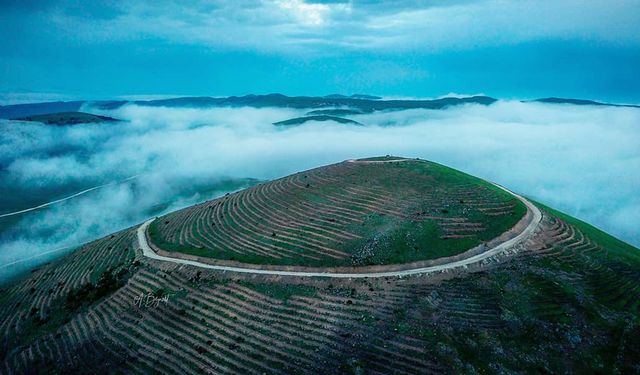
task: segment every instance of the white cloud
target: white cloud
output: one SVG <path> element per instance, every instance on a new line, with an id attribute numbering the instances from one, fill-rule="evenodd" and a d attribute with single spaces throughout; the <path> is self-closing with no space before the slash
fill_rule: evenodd
<path id="1" fill-rule="evenodd" d="M 303 25 L 308 26 L 320 26 L 326 24 L 332 12 L 341 11 L 350 11 L 350 4 L 332 4 L 308 3 L 303 0 L 278 0 L 276 3 L 279 8 L 289 13 Z"/>
<path id="2" fill-rule="evenodd" d="M 355 127 L 328 122 L 312 123 L 292 128 L 277 128 L 270 123 L 304 114 L 304 110 L 239 108 L 194 109 L 127 106 L 106 114 L 130 120 L 123 124 L 56 127 L 0 122 L 0 131 L 7 135 L 5 144 L 0 144 L 0 163 L 7 166 L 3 183 L 28 192 L 37 184 L 54 186 L 99 184 L 142 173 L 138 180 L 105 188 L 97 192 L 28 216 L 13 229 L 14 236 L 0 238 L 0 263 L 97 237 L 142 221 L 145 209 L 181 196 L 179 204 L 190 204 L 204 198 L 193 193 L 193 185 L 208 186 L 225 177 L 272 179 L 302 170 L 351 158 L 390 154 L 433 160 L 498 183 L 587 221 L 638 246 L 640 239 L 636 223 L 640 221 L 640 152 L 637 146 L 640 142 L 640 110 L 632 108 L 560 105 L 501 101 L 487 107 L 475 105 L 454 107 L 444 110 L 413 110 L 376 113 L 352 117 L 367 126 Z"/>
<path id="3" fill-rule="evenodd" d="M 54 14 L 53 21 L 71 38 L 88 42 L 111 40 L 131 40 L 158 38 L 180 43 L 202 45 L 211 48 L 252 49 L 269 53 L 336 52 L 336 49 L 385 51 L 412 50 L 425 52 L 519 43 L 534 40 L 559 39 L 576 39 L 637 46 L 640 41 L 640 14 L 637 1 L 572 0 L 562 1 L 520 1 L 484 0 L 443 3 L 401 1 L 391 4 L 383 4 L 352 2 L 316 2 L 300 0 L 246 0 L 237 2 L 213 1 L 199 1 L 187 4 L 178 4 L 165 2 L 149 4 L 134 2 L 119 3 L 119 14 L 113 18 L 88 20 L 78 15 L 71 15 L 63 9 Z"/>

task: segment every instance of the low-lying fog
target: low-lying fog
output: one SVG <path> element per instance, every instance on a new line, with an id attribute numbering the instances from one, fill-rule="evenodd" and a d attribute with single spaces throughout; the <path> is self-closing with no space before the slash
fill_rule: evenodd
<path id="1" fill-rule="evenodd" d="M 582 219 L 635 245 L 640 246 L 640 151 L 640 109 L 607 107 L 562 105 L 501 101 L 489 106 L 471 105 L 439 110 L 413 110 L 379 113 L 350 117 L 366 126 L 342 125 L 330 122 L 310 123 L 290 128 L 277 128 L 271 123 L 302 115 L 305 111 L 285 109 L 224 108 L 208 109 L 155 108 L 130 105 L 117 110 L 99 112 L 130 122 L 60 127 L 5 121 L 0 122 L 0 171 L 3 188 L 27 196 L 32 192 L 56 189 L 74 192 L 110 182 L 120 182 L 38 211 L 14 216 L 0 236 L 0 268 L 0 279 L 62 253 L 53 253 L 17 264 L 13 262 L 52 250 L 93 239 L 140 222 L 151 207 L 159 203 L 172 202 L 171 209 L 212 197 L 193 192 L 194 181 L 213 184 L 228 178 L 272 179 L 298 171 L 346 159 L 389 154 L 433 160 L 492 181 Z M 17 197 L 1 196 L 2 207 L 12 207 L 9 201 Z M 133 176 L 139 177 L 124 182 L 120 181 Z"/>

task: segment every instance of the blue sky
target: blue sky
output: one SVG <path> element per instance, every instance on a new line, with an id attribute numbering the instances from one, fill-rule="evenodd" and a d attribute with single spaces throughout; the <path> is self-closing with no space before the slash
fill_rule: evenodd
<path id="1" fill-rule="evenodd" d="M 277 92 L 293 95 L 321 95 L 331 93 L 361 93 L 408 97 L 435 97 L 453 92 L 469 94 L 482 93 L 500 98 L 571 97 L 640 104 L 640 1 L 500 1 L 494 0 L 440 1 L 320 1 L 286 0 L 193 1 L 187 4 L 165 1 L 0 1 L 0 100 L 6 103 L 32 100 L 160 95 L 208 95 L 219 96 Z"/>

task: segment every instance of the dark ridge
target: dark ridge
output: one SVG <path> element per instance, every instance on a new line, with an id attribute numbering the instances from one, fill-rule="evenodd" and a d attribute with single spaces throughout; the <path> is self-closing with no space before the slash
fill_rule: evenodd
<path id="1" fill-rule="evenodd" d="M 312 121 L 332 121 L 344 124 L 363 125 L 353 120 L 335 116 L 323 115 L 316 115 L 314 116 L 308 116 L 295 118 L 277 122 L 273 123 L 273 125 L 280 126 L 287 126 L 300 125 L 307 122 Z"/>
<path id="2" fill-rule="evenodd" d="M 40 115 L 36 115 L 12 119 L 12 120 L 23 121 L 29 121 L 38 122 L 49 125 L 60 125 L 58 126 L 92 123 L 117 122 L 122 121 L 111 117 L 79 112 L 59 112 L 57 113 L 52 113 Z"/>
<path id="3" fill-rule="evenodd" d="M 547 98 L 542 98 L 533 100 L 534 102 L 538 102 L 556 104 L 562 104 L 583 105 L 606 106 L 619 107 L 623 107 L 640 108 L 640 106 L 638 105 L 622 104 L 618 104 L 604 103 L 590 100 L 578 99 L 564 98 L 551 97 Z"/>
<path id="4" fill-rule="evenodd" d="M 354 94 L 349 96 L 340 94 L 331 94 L 323 97 L 323 98 L 332 99 L 351 99 L 372 100 L 377 100 L 382 99 L 382 97 L 364 94 Z"/>
<path id="5" fill-rule="evenodd" d="M 498 100 L 487 96 L 476 96 L 460 98 L 449 97 L 430 100 L 384 100 L 379 97 L 360 94 L 348 96 L 336 94 L 321 97 L 301 96 L 291 97 L 276 93 L 264 95 L 254 95 L 223 97 L 186 97 L 154 100 L 124 101 L 81 101 L 37 103 L 0 106 L 0 118 L 6 119 L 17 118 L 60 112 L 70 112 L 79 111 L 83 104 L 88 104 L 97 109 L 108 110 L 116 109 L 126 104 L 131 103 L 144 106 L 184 107 L 197 108 L 220 107 L 275 107 L 305 109 L 315 109 L 308 114 L 344 115 L 348 113 L 333 112 L 343 107 L 358 113 L 370 113 L 376 111 L 414 109 L 442 109 L 453 105 L 472 104 L 489 105 Z M 554 104 L 589 105 L 640 108 L 640 105 L 603 103 L 591 100 L 573 99 L 551 97 L 529 101 Z"/>
<path id="6" fill-rule="evenodd" d="M 350 96 L 354 99 L 373 100 L 377 100 L 382 99 L 382 97 L 364 94 L 354 94 Z"/>
<path id="7" fill-rule="evenodd" d="M 431 100 L 374 100 L 337 97 L 309 97 L 305 96 L 289 97 L 279 94 L 270 94 L 268 95 L 250 95 L 239 97 L 218 98 L 206 97 L 191 97 L 133 102 L 139 105 L 177 107 L 185 106 L 190 107 L 206 107 L 225 106 L 236 107 L 240 106 L 261 107 L 282 107 L 303 109 L 308 108 L 343 107 L 348 107 L 366 112 L 385 110 L 418 109 L 441 109 L 452 105 L 471 104 L 489 105 L 497 100 L 486 96 L 478 96 L 462 98 L 455 98 L 451 97 Z"/>
<path id="8" fill-rule="evenodd" d="M 328 97 L 316 97 L 302 96 L 290 97 L 276 93 L 264 95 L 254 95 L 223 97 L 187 97 L 152 100 L 124 101 L 85 101 L 40 103 L 0 106 L 0 118 L 9 119 L 60 112 L 72 112 L 79 111 L 82 106 L 86 104 L 98 109 L 109 110 L 116 109 L 128 103 L 144 106 L 181 107 L 197 108 L 220 107 L 252 107 L 256 108 L 271 107 L 306 109 L 314 109 L 349 108 L 362 113 L 369 113 L 382 110 L 425 109 L 440 109 L 455 105 L 468 104 L 490 105 L 497 100 L 486 96 L 478 96 L 462 98 L 445 98 L 430 100 L 380 100 L 376 97 L 356 94 L 349 97 L 338 95 L 332 95 Z"/>
<path id="9" fill-rule="evenodd" d="M 57 102 L 34 103 L 26 104 L 21 104 L 0 106 L 0 118 L 6 119 L 19 118 L 61 112 L 73 112 L 78 111 L 85 102 L 86 101 L 71 101 L 65 102 L 59 101 Z"/>
<path id="10" fill-rule="evenodd" d="M 362 114 L 362 112 L 358 110 L 348 109 L 323 109 L 321 110 L 315 110 L 308 112 L 307 111 L 307 115 L 323 115 L 338 116 L 342 116 L 355 115 Z"/>
<path id="11" fill-rule="evenodd" d="M 89 105 L 94 108 L 102 110 L 113 110 L 119 108 L 128 103 L 128 101 L 124 100 L 114 101 L 116 100 L 112 101 L 94 101 L 88 102 Z"/>

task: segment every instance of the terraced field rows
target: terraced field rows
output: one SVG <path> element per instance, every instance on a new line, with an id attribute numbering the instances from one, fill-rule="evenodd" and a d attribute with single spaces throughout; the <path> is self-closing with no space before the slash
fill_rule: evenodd
<path id="1" fill-rule="evenodd" d="M 638 315 L 639 273 L 606 255 L 607 251 L 576 227 L 546 214 L 542 229 L 528 242 L 527 249 L 499 266 L 469 274 L 359 280 L 312 281 L 308 279 L 229 275 L 143 259 L 144 263 L 136 267 L 124 286 L 37 338 L 26 340 L 19 346 L 5 346 L 1 372 L 8 374 L 24 373 L 34 369 L 74 371 L 90 368 L 95 372 L 119 370 L 134 373 L 248 373 L 345 373 L 363 371 L 375 374 L 442 373 L 472 365 L 481 370 L 488 363 L 499 363 L 507 368 L 528 359 L 515 352 L 511 341 L 515 335 L 526 334 L 541 345 L 536 351 L 547 356 L 549 370 L 560 369 L 555 361 L 566 356 L 552 346 L 570 339 L 555 332 L 569 331 L 624 343 L 627 352 L 632 349 L 633 328 L 621 337 L 610 337 L 611 327 L 584 326 L 585 311 L 614 317 Z M 84 278 L 97 249 L 111 259 L 111 266 L 133 256 L 122 258 L 119 252 L 132 237 L 132 230 L 94 244 L 69 258 L 83 267 L 74 274 Z M 28 317 L 14 313 L 22 309 L 14 304 L 6 313 L 4 327 L 5 345 L 12 336 L 24 332 Z M 150 306 L 136 303 L 142 295 L 168 295 L 168 301 Z M 13 296 L 31 287 L 29 282 L 7 290 L 7 295 Z M 621 366 L 628 366 L 634 355 L 632 351 L 616 359 Z M 21 316 L 16 326 L 6 322 L 6 316 Z M 612 360 L 604 354 L 593 355 L 606 362 Z M 583 293 L 595 296 L 593 300 L 579 296 Z M 37 272 L 49 272 L 52 266 Z"/>
<path id="2" fill-rule="evenodd" d="M 68 368 L 77 369 L 89 366 L 96 352 L 111 355 L 110 366 L 123 366 L 129 370 L 142 373 L 149 371 L 168 373 L 200 373 L 205 370 L 220 373 L 282 373 L 320 371 L 341 366 L 345 342 L 350 337 L 375 336 L 375 322 L 386 322 L 392 315 L 395 307 L 406 302 L 405 292 L 381 291 L 376 299 L 358 297 L 353 291 L 336 289 L 332 292 L 316 292 L 312 295 L 294 295 L 285 301 L 268 296 L 253 289 L 251 282 L 233 282 L 193 287 L 193 270 L 162 271 L 142 269 L 130 278 L 126 286 L 98 305 L 69 322 L 56 332 L 30 346 L 4 364 L 5 373 L 18 373 L 37 363 L 45 363 L 53 355 Z M 136 307 L 133 302 L 142 294 L 153 293 L 160 289 L 169 292 L 171 304 L 152 308 Z M 374 350 L 396 351 L 400 357 L 405 349 L 379 348 Z M 41 350 L 44 345 L 54 350 L 47 353 Z M 390 365 L 378 360 L 380 368 Z M 416 364 L 406 364 L 408 369 L 415 369 Z"/>
<path id="3" fill-rule="evenodd" d="M 488 229 L 482 221 L 494 217 L 515 217 L 516 208 L 523 214 L 521 203 L 511 197 L 507 199 L 496 191 L 477 182 L 464 181 L 447 184 L 446 188 L 433 183 L 433 178 L 423 172 L 407 172 L 402 164 L 382 166 L 351 162 L 344 162 L 289 176 L 170 214 L 153 223 L 150 230 L 152 240 L 163 249 L 171 251 L 185 251 L 196 255 L 250 262 L 275 262 L 279 264 L 295 264 L 300 261 L 306 264 L 320 264 L 324 261 L 348 265 L 355 249 L 366 247 L 367 237 L 374 227 L 382 225 L 392 228 L 396 221 L 418 223 L 431 220 L 434 224 L 440 240 L 487 240 Z M 401 163 L 421 165 L 426 162 L 412 162 Z M 477 217 L 479 221 L 469 221 L 468 216 Z"/>
<path id="4" fill-rule="evenodd" d="M 544 255 L 583 269 L 585 274 L 581 281 L 585 284 L 585 288 L 589 288 L 593 294 L 600 302 L 607 305 L 614 304 L 626 310 L 636 313 L 640 313 L 640 270 L 622 266 L 619 261 L 609 256 L 606 249 L 594 242 L 579 230 L 558 219 L 558 227 L 563 229 L 556 238 L 560 240 L 547 250 Z"/>
<path id="5" fill-rule="evenodd" d="M 131 264 L 135 258 L 134 245 L 134 237 L 131 231 L 123 231 L 86 245 L 82 247 L 60 261 L 43 267 L 33 272 L 30 278 L 3 292 L 1 302 L 3 307 L 0 317 L 0 331 L 2 335 L 2 353 L 6 353 L 16 345 L 20 345 L 29 333 L 43 328 L 58 320 L 65 320 L 59 308 L 66 303 L 67 296 L 72 292 L 98 280 L 105 272 Z M 60 347 L 52 340 L 52 334 L 46 334 L 44 339 L 31 348 L 28 356 L 14 357 L 13 361 L 27 361 L 19 366 L 26 366 L 37 357 L 53 358 L 57 357 L 70 359 L 79 354 L 67 350 L 67 346 Z M 85 329 L 75 325 L 85 323 L 72 321 L 65 331 L 60 333 L 64 339 L 84 344 L 88 342 Z"/>

